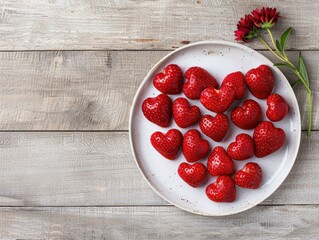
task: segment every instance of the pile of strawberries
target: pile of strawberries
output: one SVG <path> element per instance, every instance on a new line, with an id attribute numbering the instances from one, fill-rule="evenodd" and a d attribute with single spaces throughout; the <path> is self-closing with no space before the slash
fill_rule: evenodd
<path id="1" fill-rule="evenodd" d="M 277 94 L 272 94 L 275 80 L 271 70 L 266 64 L 250 70 L 244 75 L 240 72 L 233 72 L 226 76 L 219 89 L 216 80 L 209 72 L 202 68 L 197 66 L 189 68 L 184 75 L 186 80 L 185 84 L 181 68 L 174 63 L 164 68 L 163 72 L 157 74 L 153 80 L 154 87 L 162 93 L 153 98 L 147 98 L 142 105 L 144 116 L 150 121 L 162 127 L 169 127 L 173 117 L 179 128 L 186 128 L 199 122 L 201 132 L 216 142 L 221 142 L 229 130 L 231 122 L 241 129 L 254 129 L 253 137 L 245 133 L 239 134 L 226 150 L 221 146 L 216 146 L 211 152 L 211 147 L 208 141 L 202 138 L 201 133 L 195 129 L 188 130 L 184 135 L 177 129 L 170 129 L 167 133 L 157 132 L 153 133 L 150 140 L 152 145 L 161 155 L 170 160 L 175 160 L 181 146 L 186 162 L 180 164 L 177 171 L 180 177 L 188 184 L 193 187 L 198 187 L 205 179 L 208 173 L 213 176 L 218 176 L 217 180 L 206 187 L 206 196 L 214 202 L 233 202 L 236 198 L 236 185 L 243 188 L 257 189 L 260 185 L 262 180 L 262 169 L 257 163 L 249 162 L 241 169 L 236 172 L 234 161 L 244 161 L 254 156 L 261 158 L 273 153 L 283 146 L 286 138 L 283 130 L 274 126 L 273 122 L 282 120 L 289 111 L 289 106 L 283 97 Z M 232 109 L 229 117 L 224 114 L 236 100 L 240 100 L 246 96 L 246 84 L 253 96 L 259 99 L 267 99 L 267 107 L 266 116 L 271 121 L 262 121 L 262 110 L 258 103 L 252 99 L 245 100 L 242 105 Z M 178 94 L 183 92 L 188 99 L 199 99 L 203 106 L 216 114 L 202 116 L 199 107 L 190 104 L 186 98 L 180 97 L 173 102 L 167 94 Z M 206 166 L 198 161 L 207 157 L 210 152 Z"/>

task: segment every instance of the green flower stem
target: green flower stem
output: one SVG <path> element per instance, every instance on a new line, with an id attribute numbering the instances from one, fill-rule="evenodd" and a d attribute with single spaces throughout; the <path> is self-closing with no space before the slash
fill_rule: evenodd
<path id="1" fill-rule="evenodd" d="M 268 44 L 262 37 L 258 36 L 257 37 L 270 51 L 274 55 L 280 60 L 288 65 L 290 69 L 294 72 L 303 84 L 306 89 L 307 93 L 308 113 L 308 125 L 307 134 L 309 137 L 311 133 L 312 123 L 312 93 L 308 83 L 307 82 L 301 75 L 299 71 L 295 66 L 288 58 L 285 53 L 284 56 L 278 49 L 276 45 L 272 34 L 270 30 L 271 29 L 267 29 L 268 32 L 273 46 L 275 50 L 272 49 Z"/>
<path id="2" fill-rule="evenodd" d="M 274 38 L 271 31 L 269 30 L 271 29 L 266 28 L 268 29 L 266 29 L 269 34 L 271 41 L 276 51 L 279 55 L 280 57 L 286 60 L 288 60 L 286 56 L 285 58 L 284 54 L 283 56 L 277 47 L 275 43 Z"/>
<path id="3" fill-rule="evenodd" d="M 308 126 L 307 135 L 309 136 L 311 135 L 312 121 L 312 95 L 311 91 L 306 95 L 308 95 L 307 99 L 308 105 Z"/>
<path id="4" fill-rule="evenodd" d="M 274 51 L 273 50 L 264 40 L 262 37 L 258 36 L 257 37 L 270 51 L 272 53 L 279 59 L 282 61 L 285 61 L 285 59 L 284 59 L 280 56 Z"/>

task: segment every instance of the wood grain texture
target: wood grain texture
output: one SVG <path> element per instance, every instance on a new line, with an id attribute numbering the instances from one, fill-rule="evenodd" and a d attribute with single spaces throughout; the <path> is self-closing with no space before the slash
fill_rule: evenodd
<path id="1" fill-rule="evenodd" d="M 50 132 L 46 133 L 36 132 L 15 132 L 7 133 L 1 132 L 0 137 L 0 195 L 0 205 L 9 206 L 98 206 L 129 205 L 162 205 L 168 204 L 155 194 L 141 176 L 132 158 L 128 138 L 128 133 L 105 132 L 88 132 L 76 133 Z M 319 204 L 318 179 L 319 166 L 317 144 L 319 140 L 319 132 L 313 132 L 312 137 L 308 139 L 304 131 L 299 154 L 294 167 L 283 185 L 267 200 L 262 204 Z M 4 203 L 1 201 L 4 197 L 8 201 Z"/>
<path id="2" fill-rule="evenodd" d="M 170 206 L 164 207 L 95 207 L 39 208 L 0 208 L 0 237 L 8 239 L 44 239 L 110 239 L 125 240 L 129 239 L 154 240 L 168 239 L 172 240 L 189 239 L 215 239 L 244 240 L 253 238 L 257 240 L 300 239 L 317 240 L 319 235 L 319 206 L 284 206 L 273 206 L 275 207 L 258 206 L 244 213 L 225 217 L 204 217 L 191 214 Z"/>
<path id="3" fill-rule="evenodd" d="M 234 40 L 233 32 L 239 19 L 257 7 L 268 6 L 276 6 L 284 17 L 280 19 L 280 24 L 274 32 L 280 34 L 289 26 L 295 27 L 296 32 L 289 43 L 289 47 L 300 49 L 319 49 L 318 39 L 319 31 L 318 25 L 319 17 L 318 13 L 319 5 L 318 0 L 302 1 L 289 0 L 283 1 L 269 0 L 265 2 L 256 0 L 244 1 L 239 0 L 235 1 L 203 0 L 198 1 L 184 0 L 173 1 L 167 0 L 156 1 L 130 0 L 121 1 L 63 0 L 56 1 L 48 0 L 39 1 L 19 0 L 6 0 L 1 2 L 0 15 L 0 50 L 49 50 L 118 49 L 172 49 L 190 42 L 213 39 Z M 264 48 L 262 44 L 256 41 L 252 45 L 259 48 Z"/>
<path id="4" fill-rule="evenodd" d="M 115 53 L 111 52 L 25 52 L 23 53 L 0 53 L 0 70 L 1 74 L 0 83 L 0 119 L 1 130 L 76 130 L 127 129 L 127 120 L 134 93 L 145 73 L 144 60 L 133 62 L 133 58 L 126 59 L 122 52 Z M 143 60 L 144 52 L 139 55 Z"/>
<path id="5" fill-rule="evenodd" d="M 290 25 L 296 28 L 288 42 L 289 54 L 296 59 L 298 49 L 307 50 L 304 55 L 309 70 L 314 97 L 314 130 L 319 130 L 319 94 L 319 72 L 317 64 L 319 60 L 319 2 L 315 0 L 258 1 L 182 0 L 126 0 L 120 1 L 102 0 L 5 0 L 0 2 L 0 211 L 0 239 L 157 239 L 234 239 L 238 240 L 245 239 L 319 239 L 319 208 L 318 175 L 319 171 L 318 152 L 319 131 L 314 131 L 309 139 L 303 131 L 300 150 L 296 163 L 288 177 L 279 189 L 268 199 L 258 206 L 243 213 L 227 217 L 212 218 L 193 215 L 168 204 L 153 192 L 141 176 L 132 158 L 127 132 L 116 132 L 128 129 L 128 117 L 134 94 L 149 69 L 160 59 L 173 49 L 197 41 L 215 39 L 233 41 L 233 31 L 239 18 L 256 7 L 275 5 L 284 16 L 274 30 L 277 35 Z M 306 117 L 307 113 L 305 93 L 301 86 L 295 90 L 301 108 L 302 128 L 306 130 Z M 264 49 L 263 45 L 256 41 L 248 45 L 256 49 Z M 289 71 L 284 70 L 288 79 L 296 80 Z M 112 130 L 108 132 L 88 132 L 96 130 Z M 53 132 L 70 130 L 85 132 Z M 270 53 L 262 51 L 268 58 Z M 95 50 L 91 51 L 75 51 L 71 50 Z M 133 51 L 129 50 L 153 50 L 149 51 Z"/>
<path id="6" fill-rule="evenodd" d="M 128 130 L 129 111 L 136 91 L 149 69 L 159 60 L 169 52 L 165 51 L 92 51 L 81 52 L 77 51 L 69 51 L 55 52 L 0 52 L 0 130 Z M 309 51 L 304 53 L 308 68 L 312 86 L 314 107 L 313 116 L 314 129 L 319 129 L 319 109 L 316 105 L 319 101 L 319 70 L 317 66 L 319 59 L 319 51 Z M 301 109 L 302 123 L 302 128 L 306 129 L 307 110 L 305 89 L 301 86 L 296 89 L 296 94 Z M 292 81 L 296 78 L 289 70 L 283 69 L 286 76 Z M 295 60 L 298 52 L 289 52 Z M 269 52 L 261 52 L 268 57 L 272 57 Z"/>

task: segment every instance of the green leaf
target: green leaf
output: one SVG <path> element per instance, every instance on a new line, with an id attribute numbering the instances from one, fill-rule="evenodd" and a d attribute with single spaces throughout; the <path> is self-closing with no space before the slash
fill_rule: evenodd
<path id="1" fill-rule="evenodd" d="M 280 43 L 282 50 L 281 50 L 284 54 L 285 52 L 286 46 L 286 42 L 288 37 L 292 31 L 293 29 L 294 28 L 290 27 L 281 35 L 280 42 Z"/>
<path id="2" fill-rule="evenodd" d="M 303 82 L 299 79 L 297 80 L 295 80 L 295 81 L 291 83 L 291 87 L 293 88 L 300 84 L 301 83 Z"/>
<path id="3" fill-rule="evenodd" d="M 279 51 L 282 52 L 282 47 L 280 42 L 276 39 L 276 46 Z"/>
<path id="4" fill-rule="evenodd" d="M 291 66 L 285 63 L 275 63 L 274 66 L 279 67 L 287 67 L 293 70 L 294 72 L 294 68 Z"/>
<path id="5" fill-rule="evenodd" d="M 287 68 L 287 64 L 283 63 L 275 63 L 274 66 L 278 67 L 282 67 L 286 66 Z"/>
<path id="6" fill-rule="evenodd" d="M 306 82 L 309 88 L 309 79 L 306 67 L 304 61 L 303 57 L 302 56 L 301 52 L 300 51 L 298 59 L 299 69 L 300 74 Z"/>

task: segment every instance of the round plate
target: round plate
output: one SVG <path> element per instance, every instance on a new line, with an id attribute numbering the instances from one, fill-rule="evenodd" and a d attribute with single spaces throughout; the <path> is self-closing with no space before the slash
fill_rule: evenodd
<path id="1" fill-rule="evenodd" d="M 293 91 L 288 81 L 278 68 L 274 67 L 272 62 L 257 52 L 245 46 L 235 43 L 223 41 L 206 41 L 194 43 L 178 49 L 166 56 L 155 65 L 147 75 L 136 93 L 131 111 L 129 127 L 131 146 L 136 163 L 143 176 L 155 192 L 170 203 L 187 211 L 203 215 L 215 216 L 230 215 L 244 211 L 262 202 L 277 189 L 288 175 L 295 161 L 299 148 L 301 132 L 300 114 L 297 101 Z M 176 160 L 170 161 L 161 156 L 152 146 L 150 142 L 150 135 L 156 131 L 166 132 L 172 128 L 177 128 L 184 134 L 188 130 L 194 128 L 199 129 L 198 124 L 185 129 L 179 128 L 172 119 L 170 128 L 162 128 L 152 123 L 145 118 L 141 110 L 142 102 L 149 97 L 155 97 L 160 93 L 153 85 L 152 81 L 155 74 L 162 71 L 164 67 L 172 63 L 180 65 L 184 73 L 191 66 L 200 66 L 210 72 L 220 84 L 226 75 L 235 71 L 241 71 L 245 74 L 250 69 L 265 64 L 272 68 L 275 79 L 275 86 L 273 92 L 283 95 L 290 107 L 290 113 L 281 121 L 273 124 L 285 130 L 286 140 L 284 147 L 274 153 L 263 158 L 254 157 L 244 161 L 234 161 L 236 170 L 240 169 L 248 162 L 256 162 L 263 168 L 263 180 L 260 187 L 255 190 L 236 187 L 237 197 L 233 203 L 216 203 L 209 200 L 205 193 L 206 186 L 215 181 L 216 177 L 208 176 L 205 182 L 197 188 L 192 188 L 178 176 L 177 171 L 179 164 L 185 161 L 184 155 L 180 152 Z M 219 143 L 215 142 L 202 133 L 202 137 L 208 140 L 212 148 L 221 145 L 226 149 L 229 144 L 234 141 L 236 135 L 240 133 L 246 133 L 252 136 L 254 130 L 241 130 L 232 123 L 225 139 Z M 268 120 L 265 115 L 266 101 L 257 99 L 248 92 L 247 96 L 243 99 L 253 99 L 260 104 L 263 114 L 263 120 Z M 189 100 L 191 105 L 196 104 L 201 110 L 202 115 L 207 114 L 216 115 L 203 107 L 199 100 Z M 178 95 L 169 95 L 172 101 L 180 96 L 186 97 L 182 93 Z M 234 102 L 230 109 L 237 105 L 241 105 L 243 100 Z M 206 165 L 207 158 L 200 161 Z M 229 109 L 225 114 L 229 116 Z"/>

